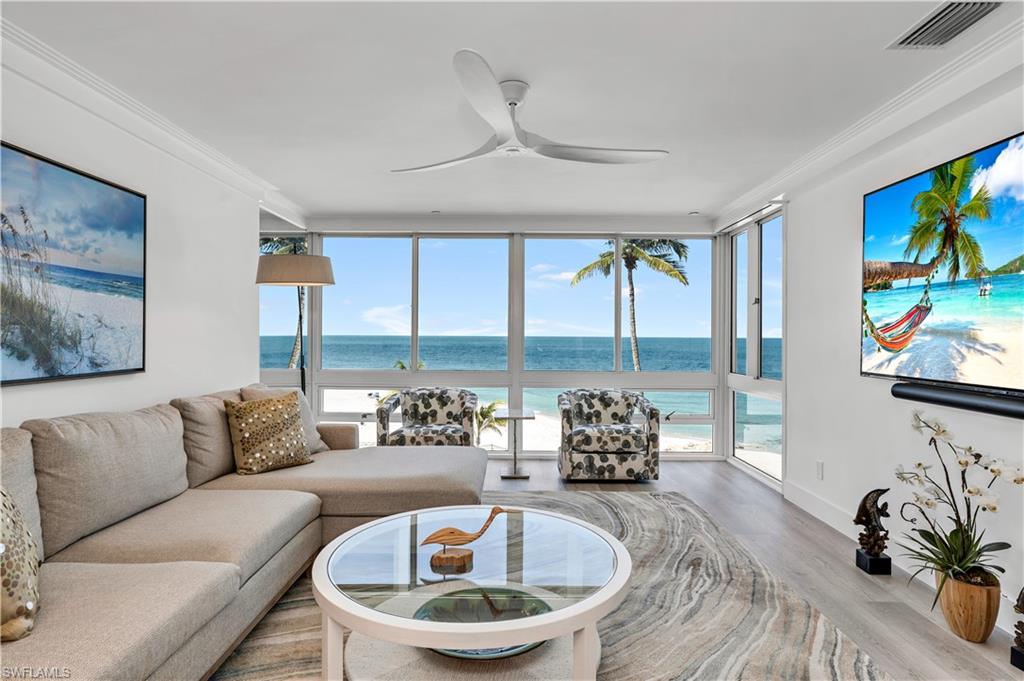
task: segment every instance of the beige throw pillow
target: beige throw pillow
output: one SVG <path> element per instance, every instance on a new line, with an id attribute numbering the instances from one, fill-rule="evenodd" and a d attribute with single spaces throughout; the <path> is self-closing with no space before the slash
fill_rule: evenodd
<path id="1" fill-rule="evenodd" d="M 304 431 L 310 454 L 315 454 L 329 449 L 328 445 L 323 441 L 317 429 L 311 408 L 305 396 L 298 390 L 294 388 L 274 388 L 259 384 L 255 384 L 241 388 L 241 396 L 243 401 L 257 400 L 278 397 L 291 393 L 299 396 L 299 405 Z"/>
<path id="2" fill-rule="evenodd" d="M 224 401 L 232 442 L 237 474 L 256 474 L 280 468 L 310 463 L 309 452 L 301 421 L 298 393 L 292 392 L 284 396 L 239 402 Z"/>
<path id="3" fill-rule="evenodd" d="M 0 533 L 0 579 L 2 586 L 0 593 L 2 625 L 0 629 L 0 641 L 16 641 L 29 634 L 33 628 L 38 607 L 38 580 L 39 560 L 36 544 L 24 521 L 23 516 L 5 489 L 0 488 L 2 500 L 2 529 Z"/>

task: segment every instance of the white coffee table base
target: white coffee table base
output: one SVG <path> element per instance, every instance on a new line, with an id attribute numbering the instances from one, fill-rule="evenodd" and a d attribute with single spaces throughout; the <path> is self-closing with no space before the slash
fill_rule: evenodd
<path id="1" fill-rule="evenodd" d="M 449 657 L 429 649 L 382 641 L 354 631 L 344 641 L 341 626 L 325 615 L 322 619 L 323 680 L 341 681 L 340 672 L 344 665 L 346 681 L 424 681 L 486 678 L 490 681 L 551 680 L 594 681 L 600 663 L 601 647 L 596 625 L 591 625 L 570 635 L 555 638 L 532 650 L 512 657 L 493 660 L 471 660 Z M 409 609 L 409 603 L 399 599 L 382 604 L 390 610 L 402 612 Z M 435 584 L 423 589 L 427 591 L 446 591 L 446 584 Z M 547 592 L 533 588 L 534 593 L 542 594 Z"/>
<path id="2" fill-rule="evenodd" d="M 495 660 L 464 660 L 444 656 L 431 650 L 380 641 L 358 633 L 352 633 L 345 647 L 346 681 L 479 681 L 484 678 L 489 681 L 566 680 L 575 678 L 572 672 L 572 637 L 564 636 L 550 641 L 528 652 L 512 657 Z M 594 679 L 593 675 L 579 678 Z"/>

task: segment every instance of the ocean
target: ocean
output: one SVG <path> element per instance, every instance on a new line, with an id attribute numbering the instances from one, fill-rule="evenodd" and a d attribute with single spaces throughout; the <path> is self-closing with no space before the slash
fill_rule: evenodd
<path id="1" fill-rule="evenodd" d="M 566 371 L 600 371 L 613 369 L 613 339 L 609 337 L 526 337 L 524 362 L 527 370 Z M 421 336 L 420 357 L 425 369 L 504 370 L 507 366 L 507 341 L 505 337 L 481 336 Z M 397 359 L 408 365 L 409 336 L 334 336 L 323 338 L 323 367 L 333 369 L 392 369 Z M 642 371 L 710 372 L 711 368 L 711 338 L 645 338 L 638 340 Z M 777 450 L 781 442 L 781 413 L 747 414 L 745 409 L 738 418 L 747 446 Z M 707 392 L 644 391 L 665 415 L 674 411 L 681 415 L 708 415 L 711 409 Z M 283 368 L 287 366 L 294 340 L 294 336 L 261 336 L 261 366 L 265 368 Z M 562 389 L 523 388 L 524 407 L 549 415 L 555 411 L 555 398 Z M 762 364 L 765 376 L 781 377 L 783 339 L 765 339 L 762 351 Z M 711 424 L 679 424 L 663 423 L 663 432 L 696 439 L 711 440 Z M 483 403 L 507 399 L 506 388 L 478 388 L 467 386 L 475 391 Z M 632 358 L 628 338 L 623 338 L 623 370 L 632 370 Z M 745 356 L 745 344 L 740 340 L 738 351 Z"/>
<path id="2" fill-rule="evenodd" d="M 968 321 L 983 328 L 988 323 L 1021 325 L 1024 320 L 1024 273 L 993 276 L 985 280 L 991 281 L 993 288 L 990 296 L 978 296 L 978 283 L 972 280 L 960 280 L 955 283 L 936 281 L 932 283 L 929 294 L 934 307 L 924 325 L 955 321 Z M 897 284 L 892 289 L 864 293 L 869 315 L 877 326 L 897 319 L 919 301 L 924 289 L 924 284 L 909 286 Z"/>
<path id="3" fill-rule="evenodd" d="M 144 282 L 142 278 L 128 275 L 107 273 L 81 269 L 72 267 L 51 264 L 46 267 L 50 281 L 55 285 L 63 286 L 74 289 L 126 297 L 141 300 L 144 296 Z"/>
<path id="4" fill-rule="evenodd" d="M 526 337 L 524 362 L 526 370 L 567 371 L 613 371 L 613 339 L 609 337 Z M 420 360 L 424 369 L 453 370 L 505 370 L 507 366 L 507 338 L 493 336 L 420 336 Z M 409 336 L 371 335 L 330 335 L 323 338 L 323 368 L 328 369 L 393 369 L 396 362 L 409 363 Z M 641 337 L 638 341 L 642 371 L 710 372 L 711 368 L 711 338 L 647 338 Z M 295 336 L 261 336 L 261 368 L 287 368 Z M 768 377 L 781 377 L 782 355 L 782 339 L 765 339 L 762 349 L 763 374 Z M 622 346 L 622 365 L 624 370 L 632 370 L 632 355 L 629 340 L 624 338 Z M 741 340 L 737 348 L 742 359 L 745 355 L 745 342 Z"/>

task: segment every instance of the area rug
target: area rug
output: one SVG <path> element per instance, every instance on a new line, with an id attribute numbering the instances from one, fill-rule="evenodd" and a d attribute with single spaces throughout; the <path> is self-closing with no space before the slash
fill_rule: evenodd
<path id="1" fill-rule="evenodd" d="M 624 543 L 634 560 L 630 591 L 621 607 L 599 623 L 602 646 L 602 660 L 598 676 L 602 681 L 820 679 L 889 680 L 889 676 L 810 604 L 772 574 L 764 565 L 686 496 L 679 493 L 585 492 L 485 492 L 485 503 L 546 509 L 586 520 L 610 532 Z M 212 678 L 219 680 L 270 681 L 281 679 L 318 679 L 320 670 L 320 617 L 308 579 L 302 579 L 281 599 Z"/>

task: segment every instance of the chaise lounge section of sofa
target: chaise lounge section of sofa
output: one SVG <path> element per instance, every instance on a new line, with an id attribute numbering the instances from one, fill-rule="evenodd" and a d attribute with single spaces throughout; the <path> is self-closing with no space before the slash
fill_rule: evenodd
<path id="1" fill-rule="evenodd" d="M 98 413 L 29 421 L 19 429 L 4 428 L 0 461 L 4 486 L 21 511 L 40 548 L 40 606 L 32 635 L 2 645 L 3 670 L 45 670 L 74 679 L 201 679 L 209 676 L 286 589 L 307 569 L 321 546 L 343 532 L 376 517 L 430 506 L 479 502 L 487 455 L 475 448 L 357 448 L 355 425 L 325 424 L 317 427 L 330 449 L 313 455 L 313 463 L 247 477 L 235 474 L 223 400 L 241 398 L 235 390 L 124 413 Z"/>

